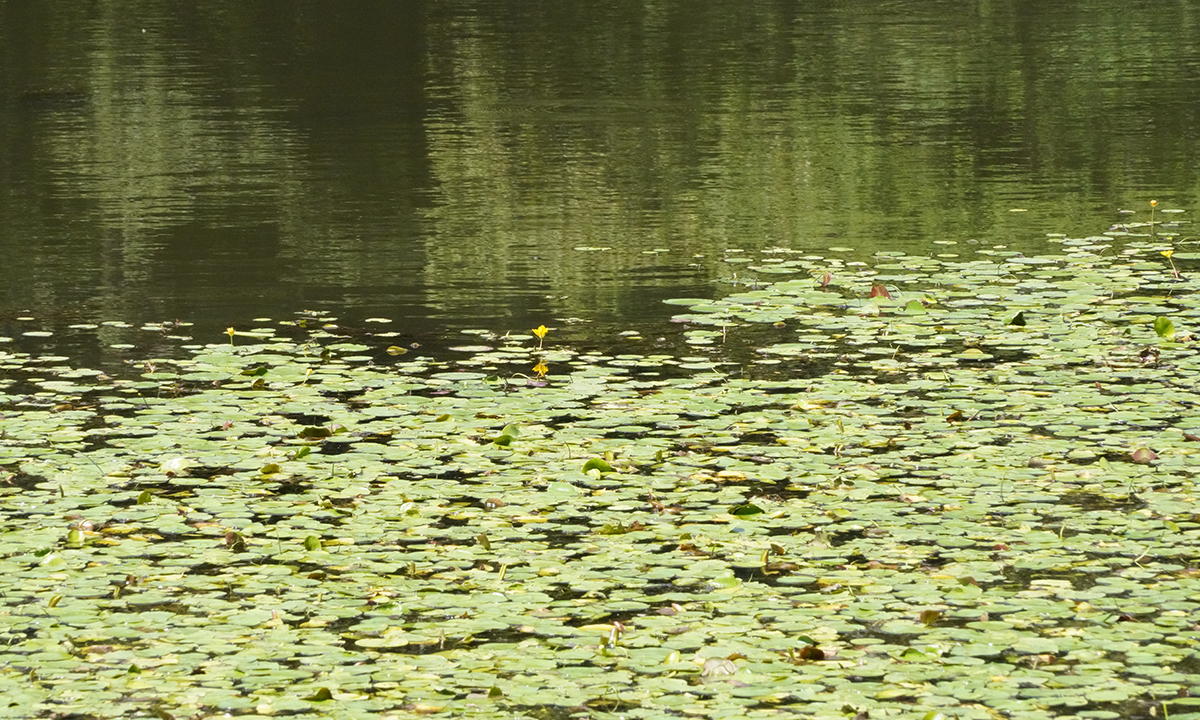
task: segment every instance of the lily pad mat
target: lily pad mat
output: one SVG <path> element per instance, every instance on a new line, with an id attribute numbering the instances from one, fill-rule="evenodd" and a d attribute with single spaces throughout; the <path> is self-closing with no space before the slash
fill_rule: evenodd
<path id="1" fill-rule="evenodd" d="M 1199 717 L 1200 523 L 1195 500 L 1199 294 L 1180 252 L 1176 273 L 1158 239 L 1064 239 L 1064 253 L 1033 259 L 991 250 L 966 259 L 885 255 L 858 262 L 777 252 L 761 264 L 782 280 L 716 300 L 679 300 L 692 355 L 587 354 L 518 336 L 460 349 L 458 360 L 413 359 L 324 330 L 256 333 L 198 349 L 186 360 L 151 360 L 129 377 L 112 379 L 59 358 L 0 353 L 0 507 L 3 523 L 0 712 L 5 717 L 588 717 L 1083 717 Z M 1158 317 L 1172 319 L 1169 339 L 1154 331 Z"/>

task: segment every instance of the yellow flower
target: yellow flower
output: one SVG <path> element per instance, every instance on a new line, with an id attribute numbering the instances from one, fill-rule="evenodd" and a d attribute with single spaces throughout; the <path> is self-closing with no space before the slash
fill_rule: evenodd
<path id="1" fill-rule="evenodd" d="M 1152 207 L 1152 208 L 1157 206 L 1157 200 L 1152 200 L 1151 199 L 1150 204 Z"/>
<path id="2" fill-rule="evenodd" d="M 548 328 L 544 325 L 540 325 L 531 332 L 538 338 L 539 342 L 539 350 L 542 346 L 542 343 L 545 337 L 548 332 Z"/>
<path id="3" fill-rule="evenodd" d="M 539 360 L 539 363 L 533 367 L 533 372 L 535 372 L 539 379 L 545 376 L 549 369 L 547 365 L 543 362 Z"/>
<path id="4" fill-rule="evenodd" d="M 228 327 L 225 332 L 229 335 L 231 347 L 233 344 L 233 340 L 235 333 L 235 329 L 232 327 Z"/>
<path id="5" fill-rule="evenodd" d="M 1161 251 L 1160 254 L 1169 259 L 1172 257 L 1173 253 L 1173 249 L 1167 249 L 1169 250 Z"/>

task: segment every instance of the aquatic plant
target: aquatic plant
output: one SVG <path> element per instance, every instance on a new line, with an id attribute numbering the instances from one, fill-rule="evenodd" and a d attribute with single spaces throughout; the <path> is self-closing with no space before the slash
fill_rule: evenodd
<path id="1" fill-rule="evenodd" d="M 1167 258 L 1171 266 L 1173 278 L 1177 280 L 1181 279 L 1178 269 L 1176 267 L 1172 258 L 1174 253 L 1173 249 L 1169 249 L 1161 252 L 1160 254 Z"/>
<path id="2" fill-rule="evenodd" d="M 611 717 L 736 716 L 1033 718 L 1196 715 L 1200 575 L 1196 570 L 1196 382 L 1200 365 L 1190 334 L 1165 343 L 1153 317 L 1184 325 L 1200 316 L 1196 284 L 1161 267 L 1158 245 L 1126 236 L 1059 239 L 1063 252 L 1030 258 L 996 249 L 938 259 L 885 252 L 839 272 L 837 285 L 812 282 L 832 261 L 783 249 L 764 253 L 777 280 L 715 299 L 674 299 L 684 351 L 607 354 L 556 347 L 546 354 L 502 337 L 439 357 L 392 353 L 394 339 L 292 321 L 239 333 L 247 343 L 195 346 L 176 357 L 145 358 L 114 379 L 57 357 L 0 351 L 0 496 L 6 576 L 0 671 L 10 712 L 30 716 L 128 717 L 132 713 L 393 717 L 423 714 Z M 876 284 L 920 300 L 861 309 Z M 510 381 L 534 362 L 556 366 L 540 385 Z M 714 342 L 717 326 L 735 328 L 724 345 Z"/>

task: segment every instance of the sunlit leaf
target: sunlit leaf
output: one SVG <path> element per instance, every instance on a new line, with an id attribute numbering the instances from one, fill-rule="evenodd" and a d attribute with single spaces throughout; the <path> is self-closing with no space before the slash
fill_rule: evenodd
<path id="1" fill-rule="evenodd" d="M 1175 332 L 1174 324 L 1169 318 L 1160 316 L 1155 319 L 1153 325 L 1154 330 L 1159 337 L 1166 339 L 1174 338 Z"/>
<path id="2" fill-rule="evenodd" d="M 593 458 L 586 461 L 582 467 L 582 472 L 587 473 L 594 472 L 601 474 L 611 473 L 615 472 L 614 468 L 605 460 L 598 458 Z"/>

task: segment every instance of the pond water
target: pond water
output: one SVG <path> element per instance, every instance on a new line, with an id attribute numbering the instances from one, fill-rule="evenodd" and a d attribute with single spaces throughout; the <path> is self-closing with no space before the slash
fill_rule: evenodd
<path id="1" fill-rule="evenodd" d="M 385 316 L 402 336 L 429 342 L 474 327 L 504 334 L 546 323 L 564 340 L 606 347 L 627 327 L 668 335 L 666 297 L 716 297 L 753 278 L 734 261 L 772 247 L 820 251 L 842 246 L 865 258 L 882 248 L 917 253 L 972 252 L 975 246 L 1041 251 L 1047 233 L 1096 234 L 1158 199 L 1164 208 L 1191 209 L 1197 194 L 1200 34 L 1192 5 L 1108 0 L 1074 3 L 859 2 L 835 4 L 761 0 L 731 4 L 608 0 L 588 3 L 460 1 L 380 3 L 352 9 L 316 3 L 136 4 L 118 1 L 95 4 L 0 4 L 0 252 L 0 332 L 32 351 L 57 350 L 91 363 L 112 354 L 112 345 L 149 343 L 135 328 L 70 329 L 80 323 L 186 321 L 199 341 L 218 341 L 225 327 L 308 309 L 330 311 L 348 324 Z"/>
<path id="2" fill-rule="evenodd" d="M 439 2 L 140 5 L 0 3 L 0 489 L 5 595 L 0 611 L 0 717 L 485 717 L 832 717 L 1200 720 L 1200 514 L 1197 510 L 1200 253 L 1188 219 L 1195 203 L 1200 44 L 1192 5 L 1139 2 L 1020 3 L 880 2 Z"/>

